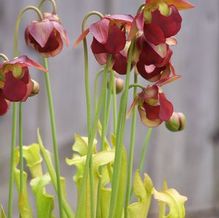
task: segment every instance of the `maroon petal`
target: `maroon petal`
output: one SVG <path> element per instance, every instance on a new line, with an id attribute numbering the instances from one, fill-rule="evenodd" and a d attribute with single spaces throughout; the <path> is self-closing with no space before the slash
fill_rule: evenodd
<path id="1" fill-rule="evenodd" d="M 4 115 L 8 110 L 9 106 L 9 103 L 4 97 L 2 90 L 0 88 L 0 116 Z"/>
<path id="2" fill-rule="evenodd" d="M 181 28 L 182 19 L 178 11 L 175 6 L 172 5 L 171 7 L 170 5 L 171 13 L 169 16 L 165 16 L 161 14 L 159 10 L 156 10 L 152 15 L 152 22 L 155 23 L 160 26 L 160 27 L 163 31 L 166 38 L 176 35 Z"/>
<path id="3" fill-rule="evenodd" d="M 152 106 L 146 103 L 144 103 L 143 106 L 145 110 L 147 118 L 150 120 L 153 120 L 160 119 L 159 115 L 160 111 L 160 107 L 159 105 L 155 106 Z"/>
<path id="4" fill-rule="evenodd" d="M 121 30 L 118 26 L 114 25 L 110 25 L 108 36 L 108 38 L 106 44 L 104 45 L 108 52 L 109 53 L 113 54 L 118 53 L 122 50 L 124 49 L 126 42 L 126 37 L 125 32 Z"/>
<path id="5" fill-rule="evenodd" d="M 26 85 L 22 80 L 18 79 L 17 79 L 13 76 L 12 72 L 8 72 L 6 75 L 5 80 L 5 84 L 3 89 L 3 93 L 6 99 L 13 102 L 20 101 L 26 96 L 27 89 Z"/>
<path id="6" fill-rule="evenodd" d="M 145 37 L 147 40 L 155 45 L 162 44 L 160 43 L 165 43 L 166 39 L 162 30 L 158 25 L 154 23 L 149 23 L 151 24 L 145 24 L 144 27 L 144 33 Z"/>
<path id="7" fill-rule="evenodd" d="M 26 39 L 27 44 L 29 44 L 29 40 L 30 36 L 42 47 L 44 47 L 46 44 L 54 28 L 53 24 L 54 23 L 50 21 L 46 19 L 47 20 L 39 21 L 35 21 L 30 24 L 26 29 L 25 33 Z"/>
<path id="8" fill-rule="evenodd" d="M 91 25 L 89 29 L 92 34 L 97 41 L 102 44 L 105 44 L 106 43 L 108 38 L 108 34 L 110 22 L 108 19 L 103 19 Z"/>
<path id="9" fill-rule="evenodd" d="M 159 116 L 162 121 L 166 121 L 169 120 L 172 115 L 173 111 L 173 106 L 171 102 L 167 100 L 164 94 L 165 93 L 159 93 L 160 109 L 160 111 Z"/>
<path id="10" fill-rule="evenodd" d="M 127 57 L 125 56 L 120 53 L 116 54 L 113 57 L 114 62 L 113 69 L 114 70 L 118 73 L 123 75 L 126 74 L 127 70 Z"/>
<path id="11" fill-rule="evenodd" d="M 99 42 L 98 42 L 94 37 L 91 45 L 91 49 L 94 54 L 106 53 L 107 52 L 104 46 L 104 45 Z"/>

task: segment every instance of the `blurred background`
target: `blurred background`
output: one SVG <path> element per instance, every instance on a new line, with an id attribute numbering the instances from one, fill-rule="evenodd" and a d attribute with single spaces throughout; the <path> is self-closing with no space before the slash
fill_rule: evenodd
<path id="1" fill-rule="evenodd" d="M 219 104 L 219 71 L 219 0 L 206 1 L 200 0 L 190 0 L 196 5 L 195 9 L 182 12 L 183 24 L 181 31 L 177 36 L 178 44 L 174 49 L 173 63 L 177 72 L 182 75 L 182 79 L 164 88 L 165 92 L 170 100 L 174 103 L 175 111 L 183 111 L 187 117 L 187 127 L 185 131 L 177 133 L 171 133 L 163 125 L 153 131 L 152 137 L 146 159 L 145 170 L 151 176 L 157 187 L 161 187 L 164 179 L 168 181 L 169 186 L 176 188 L 179 192 L 188 197 L 187 208 L 189 218 L 219 218 L 218 208 L 219 204 L 219 116 L 217 112 Z M 83 61 L 82 44 L 73 50 L 73 42 L 80 33 L 80 26 L 84 15 L 91 10 L 98 10 L 104 13 L 117 13 L 134 14 L 143 0 L 67 0 L 63 1 L 58 0 L 58 13 L 70 37 L 71 45 L 58 56 L 49 60 L 57 123 L 61 160 L 61 169 L 62 175 L 67 177 L 69 198 L 73 201 L 76 197 L 75 190 L 72 184 L 73 169 L 65 164 L 65 157 L 72 157 L 71 149 L 73 142 L 73 133 L 86 134 L 86 112 L 83 76 Z M 40 128 L 45 145 L 51 149 L 51 144 L 48 112 L 42 74 L 33 70 L 31 76 L 41 83 L 41 90 L 38 96 L 30 99 L 25 103 L 24 128 L 24 143 L 27 145 L 36 141 L 36 128 Z M 0 0 L 0 51 L 13 58 L 13 34 L 16 18 L 21 8 L 29 4 L 37 4 L 38 0 Z M 0 200 L 5 208 L 7 199 L 9 155 L 10 149 L 11 114 L 9 111 L 6 116 L 0 118 Z M 25 27 L 32 18 L 37 18 L 30 12 L 25 15 L 21 25 L 19 47 L 21 52 L 40 61 L 33 51 L 24 45 L 23 34 Z M 147 129 L 139 120 L 136 141 L 136 150 L 135 167 L 138 162 L 141 148 Z M 99 68 L 92 56 L 91 75 L 92 80 Z M 130 121 L 129 119 L 125 142 L 129 142 L 129 129 Z M 51 9 L 50 5 L 46 3 L 45 8 Z"/>

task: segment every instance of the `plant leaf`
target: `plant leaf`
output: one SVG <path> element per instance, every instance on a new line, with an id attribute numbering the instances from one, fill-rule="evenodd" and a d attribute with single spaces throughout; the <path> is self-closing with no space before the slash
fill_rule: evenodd
<path id="1" fill-rule="evenodd" d="M 185 218 L 185 210 L 184 203 L 185 203 L 187 199 L 186 197 L 181 195 L 174 189 L 166 189 L 165 191 L 159 192 L 155 189 L 153 191 L 154 198 L 160 202 L 163 203 L 167 204 L 169 208 L 169 213 L 165 216 L 162 217 L 167 218 Z M 163 205 L 160 205 L 160 210 L 163 214 Z"/>
<path id="2" fill-rule="evenodd" d="M 144 174 L 144 181 L 141 179 L 139 171 L 136 171 L 134 179 L 133 190 L 135 194 L 138 199 L 138 202 L 133 203 L 128 206 L 128 210 L 129 218 L 144 218 L 148 216 L 148 212 L 151 204 L 151 200 L 153 188 L 153 184 L 150 177 L 146 174 Z"/>
<path id="3" fill-rule="evenodd" d="M 42 164 L 41 166 L 42 161 L 42 157 L 41 157 L 39 144 L 32 144 L 28 146 L 23 146 L 23 155 L 27 163 L 28 168 L 29 168 L 33 178 L 40 176 L 42 176 Z"/>
<path id="4" fill-rule="evenodd" d="M 49 174 L 44 174 L 46 175 L 35 177 L 37 178 L 32 179 L 30 184 L 32 188 L 33 192 L 35 196 L 37 213 L 37 217 L 40 218 L 45 218 L 45 217 L 49 218 L 53 218 L 54 201 L 54 197 L 46 193 L 45 186 L 49 184 L 51 180 Z"/>
<path id="5" fill-rule="evenodd" d="M 2 204 L 0 207 L 0 218 L 6 218 L 6 214 L 5 214 Z"/>

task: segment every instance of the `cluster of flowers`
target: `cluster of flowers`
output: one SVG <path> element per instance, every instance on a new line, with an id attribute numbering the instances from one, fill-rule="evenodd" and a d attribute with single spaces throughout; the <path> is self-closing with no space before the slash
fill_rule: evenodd
<path id="1" fill-rule="evenodd" d="M 171 63 L 171 58 L 173 53 L 170 46 L 176 45 L 177 41 L 173 37 L 178 33 L 181 28 L 182 19 L 179 13 L 179 10 L 192 8 L 192 4 L 184 0 L 146 0 L 144 5 L 142 5 L 135 17 L 128 15 L 113 15 L 105 16 L 99 21 L 94 23 L 81 35 L 76 43 L 83 39 L 90 31 L 93 37 L 91 49 L 97 61 L 101 65 L 106 64 L 108 56 L 111 56 L 113 60 L 113 70 L 120 74 L 126 74 L 127 64 L 127 55 L 130 45 L 130 41 L 134 39 L 135 41 L 134 52 L 132 60 L 132 67 L 137 69 L 137 71 L 143 78 L 152 83 L 145 87 L 137 96 L 132 106 L 138 105 L 138 108 L 141 119 L 146 126 L 151 127 L 156 127 L 164 121 L 169 121 L 174 112 L 173 105 L 166 97 L 161 88 L 164 85 L 181 77 L 176 74 L 173 66 Z"/>
<path id="2" fill-rule="evenodd" d="M 26 101 L 28 97 L 37 94 L 39 90 L 39 86 L 37 82 L 31 79 L 28 67 L 32 66 L 41 71 L 46 72 L 47 70 L 42 66 L 36 62 L 24 55 L 9 61 L 5 61 L 4 63 L 0 65 L 0 116 L 4 115 L 8 110 L 10 102 L 17 102 Z M 34 48 L 40 54 L 45 57 L 53 57 L 61 52 L 64 41 L 68 46 L 69 42 L 68 37 L 56 14 L 45 13 L 43 19 L 38 21 L 32 21 L 30 25 L 28 25 L 25 31 L 25 38 L 26 44 Z"/>

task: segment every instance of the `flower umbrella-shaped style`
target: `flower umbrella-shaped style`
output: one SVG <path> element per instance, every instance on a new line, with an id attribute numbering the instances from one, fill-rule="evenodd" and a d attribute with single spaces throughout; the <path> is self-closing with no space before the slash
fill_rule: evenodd
<path id="1" fill-rule="evenodd" d="M 98 63 L 102 65 L 107 63 L 107 59 L 110 55 L 112 56 L 113 68 L 117 73 L 122 74 L 126 74 L 127 56 L 126 50 L 125 48 L 127 44 L 126 34 L 130 29 L 133 19 L 133 17 L 129 15 L 113 15 L 109 16 L 104 16 L 101 20 L 94 23 L 80 36 L 76 42 L 77 45 L 90 31 L 93 36 L 91 47 L 93 53 Z"/>
<path id="2" fill-rule="evenodd" d="M 64 42 L 65 42 L 67 46 L 69 44 L 69 40 L 66 32 L 61 24 L 59 19 L 57 15 L 49 13 L 45 13 L 44 16 L 43 20 L 39 21 L 33 21 L 26 27 L 25 34 L 25 38 L 26 44 L 31 46 L 44 57 L 53 57 L 60 53 L 63 47 Z"/>
<path id="3" fill-rule="evenodd" d="M 138 104 L 138 108 L 141 119 L 144 124 L 149 127 L 155 127 L 159 125 L 164 121 L 165 121 L 169 120 L 173 113 L 173 106 L 171 102 L 167 100 L 166 96 L 165 95 L 162 91 L 160 87 L 156 85 L 152 85 L 154 86 L 149 86 L 145 88 L 142 92 L 138 94 L 136 101 L 135 99 L 135 104 Z"/>
<path id="4" fill-rule="evenodd" d="M 8 105 L 8 101 L 14 102 L 25 101 L 31 94 L 33 87 L 34 84 L 30 76 L 28 67 L 32 66 L 39 70 L 46 72 L 47 70 L 42 66 L 26 56 L 20 56 L 20 57 L 13 59 L 14 60 L 4 62 L 0 67 L 0 111 L 1 111 L 0 115 L 2 115 L 7 112 Z"/>

